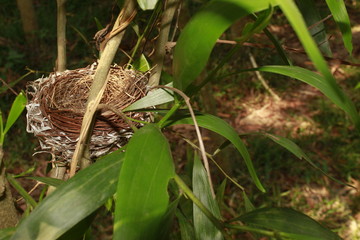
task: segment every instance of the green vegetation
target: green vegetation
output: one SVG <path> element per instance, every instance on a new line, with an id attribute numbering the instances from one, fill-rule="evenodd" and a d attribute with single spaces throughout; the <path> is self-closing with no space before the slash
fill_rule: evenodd
<path id="1" fill-rule="evenodd" d="M 4 37 L 0 39 L 0 99 L 0 199 L 0 239 L 273 239 L 360 239 L 359 204 L 359 135 L 360 126 L 358 65 L 354 62 L 358 51 L 350 19 L 359 11 L 356 0 L 346 6 L 343 0 L 303 1 L 259 0 L 255 1 L 217 0 L 206 1 L 146 0 L 67 2 L 63 0 L 40 2 L 26 0 L 14 2 L 2 1 L 0 23 Z M 72 158 L 67 159 L 54 149 L 37 148 L 35 157 L 31 157 L 37 140 L 25 132 L 25 117 L 20 116 L 26 105 L 25 89 L 29 95 L 28 104 L 33 103 L 34 91 L 27 83 L 53 71 L 63 72 L 63 68 L 72 69 L 83 68 L 97 61 L 91 84 L 85 86 L 84 95 L 88 96 L 83 109 L 64 109 L 83 116 L 61 122 L 81 123 L 75 131 L 77 140 L 67 146 Z M 149 78 L 146 96 L 118 110 L 101 100 L 108 83 L 110 69 L 120 69 L 113 62 L 129 71 L 137 70 Z M 114 142 L 110 152 L 94 158 L 91 136 L 95 136 L 99 122 L 110 111 L 125 123 L 126 143 L 120 147 Z M 12 196 L 23 199 L 16 203 L 20 213 L 14 207 Z M 53 105 L 43 111 L 62 112 Z M 41 121 L 52 120 L 49 112 Z M 337 39 L 328 39 L 329 32 L 336 35 Z M 69 94 L 67 101 L 75 102 Z M 104 126 L 102 134 L 109 134 Z M 125 92 L 132 99 L 136 98 Z"/>

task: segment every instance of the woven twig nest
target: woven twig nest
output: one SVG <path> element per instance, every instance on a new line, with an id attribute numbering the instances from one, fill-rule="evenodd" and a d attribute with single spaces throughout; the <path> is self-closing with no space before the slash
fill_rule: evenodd
<path id="1" fill-rule="evenodd" d="M 34 134 L 39 140 L 42 151 L 48 152 L 54 154 L 58 160 L 71 160 L 80 132 L 83 117 L 85 110 L 87 100 L 97 65 L 96 63 L 85 68 L 70 70 L 60 73 L 53 73 L 48 77 L 43 77 L 28 84 L 27 91 L 29 101 L 27 105 L 27 131 Z M 146 95 L 148 76 L 134 70 L 116 66 L 112 66 L 110 70 L 110 74 L 106 88 L 100 103 L 105 104 L 120 111 L 128 106 L 132 103 Z M 121 117 L 109 110 L 104 110 L 97 114 L 90 142 L 90 149 L 91 157 L 94 158 L 101 156 L 126 144 L 132 133 L 131 129 Z M 131 112 L 125 114 L 129 117 L 140 120 L 146 120 L 150 117 L 145 113 L 137 113 Z M 133 124 L 139 127 L 139 122 Z"/>

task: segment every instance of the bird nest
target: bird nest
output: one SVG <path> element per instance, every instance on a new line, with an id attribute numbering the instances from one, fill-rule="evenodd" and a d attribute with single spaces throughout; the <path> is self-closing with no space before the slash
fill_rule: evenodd
<path id="1" fill-rule="evenodd" d="M 39 140 L 42 151 L 48 152 L 56 156 L 57 160 L 67 161 L 71 160 L 74 151 L 78 140 L 87 101 L 97 65 L 96 63 L 85 68 L 70 70 L 60 73 L 53 73 L 48 77 L 44 77 L 36 80 L 28 84 L 27 93 L 29 100 L 27 107 L 27 131 L 34 134 Z M 148 74 L 143 74 L 132 69 L 122 68 L 118 66 L 111 66 L 108 81 L 100 103 L 110 107 L 97 112 L 89 146 L 91 158 L 96 158 L 125 145 L 132 134 L 130 127 L 123 118 L 112 111 L 105 109 L 113 109 L 122 110 L 134 102 L 146 95 L 147 84 L 148 80 Z M 149 119 L 149 115 L 145 113 L 127 112 L 126 116 L 133 119 L 145 121 Z M 134 126 L 139 126 L 139 123 L 134 122 Z"/>

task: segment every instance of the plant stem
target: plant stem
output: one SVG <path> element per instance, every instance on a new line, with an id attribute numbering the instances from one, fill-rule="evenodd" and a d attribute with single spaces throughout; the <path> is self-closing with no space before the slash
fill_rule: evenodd
<path id="1" fill-rule="evenodd" d="M 213 188 L 209 165 L 206 155 L 206 152 L 205 148 L 200 131 L 194 112 L 190 103 L 190 99 L 188 96 L 178 89 L 172 87 L 160 85 L 155 87 L 157 88 L 162 88 L 169 89 L 178 94 L 183 98 L 187 106 L 191 116 L 194 123 L 194 125 L 197 135 L 199 143 L 200 151 L 207 174 L 212 195 L 215 199 L 215 194 Z"/>
<path id="2" fill-rule="evenodd" d="M 174 179 L 175 181 L 178 185 L 196 206 L 203 212 L 214 225 L 214 226 L 222 232 L 224 232 L 224 227 L 222 221 L 216 218 L 206 207 L 193 193 L 191 190 L 177 174 L 175 174 Z"/>
<path id="3" fill-rule="evenodd" d="M 240 230 L 244 232 L 250 232 L 259 234 L 264 235 L 269 237 L 273 237 L 278 240 L 281 235 L 281 233 L 276 232 L 272 231 L 255 228 L 254 227 L 244 226 L 232 224 L 224 224 L 224 227 L 232 229 L 235 229 Z"/>
<path id="4" fill-rule="evenodd" d="M 66 70 L 66 15 L 65 4 L 66 0 L 57 0 L 57 40 L 58 54 L 56 66 L 56 71 L 61 72 L 62 72 Z"/>
<path id="5" fill-rule="evenodd" d="M 7 179 L 9 182 L 17 191 L 26 201 L 29 204 L 34 208 L 37 206 L 37 203 L 30 195 L 16 180 L 12 175 L 7 175 Z"/>
<path id="6" fill-rule="evenodd" d="M 75 174 L 78 162 L 82 159 L 87 142 L 89 142 L 91 135 L 91 126 L 96 112 L 106 86 L 107 81 L 110 67 L 120 44 L 124 35 L 124 31 L 116 31 L 118 28 L 120 26 L 133 16 L 135 11 L 135 4 L 134 0 L 125 0 L 124 6 L 126 7 L 119 15 L 118 19 L 114 25 L 113 30 L 116 30 L 111 37 L 106 43 L 105 48 L 101 55 L 98 66 L 95 73 L 93 82 L 90 91 L 84 116 L 78 142 L 77 143 L 71 163 L 69 176 L 71 177 Z"/>
<path id="7" fill-rule="evenodd" d="M 270 94 L 275 100 L 276 101 L 280 101 L 281 99 L 270 87 L 265 80 L 262 75 L 259 71 L 255 71 L 255 73 L 257 77 L 263 86 Z M 249 58 L 253 68 L 258 68 L 258 66 L 254 57 L 251 53 L 250 51 L 249 53 Z"/>
<path id="8" fill-rule="evenodd" d="M 158 123 L 159 128 L 163 128 L 166 121 L 180 108 L 182 104 L 179 102 L 175 102 L 175 103 L 172 107 L 166 114 Z"/>
<path id="9" fill-rule="evenodd" d="M 164 10 L 161 22 L 161 28 L 158 40 L 157 40 L 154 59 L 154 63 L 155 67 L 154 70 L 154 74 L 150 77 L 149 81 L 149 85 L 152 86 L 157 86 L 159 83 L 162 70 L 163 66 L 164 59 L 166 52 L 165 46 L 168 41 L 169 34 L 172 20 L 178 4 L 177 5 L 178 0 L 167 0 L 165 6 L 165 10 Z"/>

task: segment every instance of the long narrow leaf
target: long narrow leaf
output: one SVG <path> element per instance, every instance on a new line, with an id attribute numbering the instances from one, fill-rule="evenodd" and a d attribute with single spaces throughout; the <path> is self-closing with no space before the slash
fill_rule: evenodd
<path id="1" fill-rule="evenodd" d="M 168 181 L 175 175 L 169 144 L 157 126 L 153 124 L 148 124 L 136 132 L 128 143 L 123 166 L 120 173 L 117 194 L 117 199 L 115 211 L 114 239 L 157 239 L 159 233 L 162 227 L 164 217 L 168 207 L 169 198 L 167 190 Z"/>
<path id="2" fill-rule="evenodd" d="M 232 0 L 212 0 L 202 10 L 193 17 L 182 32 L 176 45 L 174 52 L 174 87 L 186 92 L 187 87 L 191 84 L 204 68 L 217 39 L 233 22 L 248 14 L 267 9 L 275 1 L 268 0 L 244 1 Z"/>
<path id="3" fill-rule="evenodd" d="M 340 239 L 337 235 L 321 225 L 317 222 L 311 218 L 303 214 L 292 209 L 286 208 L 261 208 L 245 214 L 235 219 L 235 220 L 239 220 L 246 224 L 271 230 L 278 232 L 278 236 L 289 237 L 284 239 L 305 240 L 336 240 Z"/>
<path id="4" fill-rule="evenodd" d="M 59 179 L 47 177 L 42 177 L 34 176 L 32 177 L 25 177 L 28 179 L 32 179 L 37 181 L 48 185 L 51 186 L 57 187 L 64 183 L 65 181 Z"/>
<path id="5" fill-rule="evenodd" d="M 338 100 L 341 101 L 342 105 L 348 105 L 347 101 L 340 89 L 336 83 L 335 79 L 332 75 L 325 61 L 315 43 L 308 31 L 302 16 L 293 1 L 290 0 L 286 1 L 280 0 L 276 0 L 295 31 L 301 42 L 307 54 L 312 61 L 314 65 L 324 77 L 324 81 L 329 88 L 331 88 L 332 93 L 336 95 Z M 355 121 L 356 126 L 360 129 L 360 124 L 359 117 L 356 111 L 350 115 Z"/>
<path id="6" fill-rule="evenodd" d="M 199 126 L 210 130 L 217 133 L 222 136 L 229 140 L 237 149 L 244 159 L 246 165 L 250 174 L 250 175 L 258 189 L 263 192 L 266 192 L 260 181 L 257 175 L 251 160 L 250 155 L 245 145 L 240 138 L 235 130 L 226 122 L 220 118 L 212 115 L 204 114 L 198 114 L 196 117 L 197 123 L 198 121 Z M 177 116 L 173 119 L 167 122 L 166 125 L 187 124 L 193 124 L 192 118 L 187 115 L 183 115 L 181 116 Z"/>
<path id="7" fill-rule="evenodd" d="M 10 238 L 15 232 L 16 228 L 6 228 L 4 229 L 0 229 L 0 240 L 6 240 L 10 239 Z"/>
<path id="8" fill-rule="evenodd" d="M 343 0 L 326 0 L 326 2 L 333 16 L 335 21 L 340 29 L 345 47 L 351 56 L 353 50 L 352 37 L 351 27 L 349 17 Z"/>
<path id="9" fill-rule="evenodd" d="M 191 240 L 195 239 L 195 234 L 193 225 L 190 222 L 183 214 L 178 208 L 175 214 L 178 220 L 181 234 L 181 240 Z"/>
<path id="10" fill-rule="evenodd" d="M 22 91 L 15 99 L 10 110 L 5 126 L 3 134 L 5 135 L 15 122 L 18 118 L 24 109 L 26 105 L 27 100 L 26 97 Z"/>
<path id="11" fill-rule="evenodd" d="M 192 183 L 195 196 L 212 212 L 214 216 L 220 218 L 220 210 L 215 198 L 213 198 L 210 185 L 208 179 L 207 174 L 200 160 L 197 155 L 195 155 L 194 162 Z M 197 240 L 206 239 L 214 239 L 212 240 L 220 239 L 224 239 L 221 233 L 213 224 L 201 210 L 193 203 L 193 215 L 195 232 Z"/>
<path id="12" fill-rule="evenodd" d="M 329 175 L 316 165 L 301 149 L 301 148 L 292 141 L 286 138 L 279 136 L 267 133 L 265 133 L 261 135 L 263 135 L 267 137 L 281 146 L 285 148 L 296 156 L 297 158 L 306 160 L 309 164 L 326 176 L 340 184 L 352 187 L 354 187 L 341 181 Z"/>
<path id="13" fill-rule="evenodd" d="M 34 209 L 37 205 L 37 203 L 31 196 L 20 184 L 12 175 L 8 174 L 6 177 L 9 182 L 16 190 L 25 200 L 28 204 L 30 204 Z"/>
<path id="14" fill-rule="evenodd" d="M 326 96 L 338 106 L 348 114 L 354 123 L 356 127 L 360 130 L 360 118 L 358 113 L 353 103 L 346 94 L 344 94 L 340 88 L 336 85 L 331 84 L 322 76 L 309 70 L 300 67 L 292 66 L 266 66 L 255 69 L 259 71 L 270 72 L 280 74 L 293 78 L 297 79 L 306 83 L 318 89 Z"/>
<path id="15" fill-rule="evenodd" d="M 120 149 L 102 158 L 92 165 L 81 171 L 72 178 L 58 187 L 52 194 L 44 199 L 34 210 L 30 215 L 21 222 L 17 228 L 15 233 L 11 239 L 14 240 L 23 240 L 32 239 L 43 240 L 56 239 L 66 232 L 101 206 L 110 197 L 115 193 L 118 176 L 121 167 L 124 154 Z"/>
<path id="16" fill-rule="evenodd" d="M 126 108 L 125 107 L 125 111 L 137 110 L 138 109 L 146 108 L 162 104 L 169 102 L 174 101 L 173 92 L 167 89 L 156 89 L 151 91 L 144 97 L 135 102 Z M 166 85 L 167 86 L 172 87 L 172 82 Z"/>
<path id="17" fill-rule="evenodd" d="M 314 0 L 297 0 L 296 2 L 301 12 L 308 27 L 312 26 L 309 30 L 313 38 L 317 44 L 320 49 L 325 55 L 330 56 L 332 55 L 329 43 L 326 35 L 324 23 L 320 22 L 322 19 L 318 10 L 315 4 Z"/>

